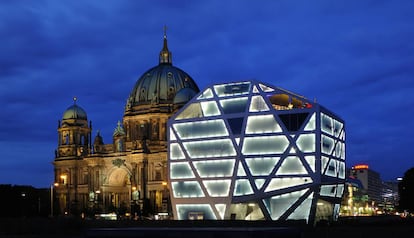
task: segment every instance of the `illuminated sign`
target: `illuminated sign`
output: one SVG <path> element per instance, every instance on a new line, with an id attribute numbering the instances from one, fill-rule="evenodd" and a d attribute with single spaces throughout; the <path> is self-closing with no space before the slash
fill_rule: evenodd
<path id="1" fill-rule="evenodd" d="M 356 170 L 361 169 L 367 169 L 370 167 L 368 165 L 364 164 L 358 164 L 360 165 L 356 165 L 352 168 L 354 169 L 358 169 Z"/>

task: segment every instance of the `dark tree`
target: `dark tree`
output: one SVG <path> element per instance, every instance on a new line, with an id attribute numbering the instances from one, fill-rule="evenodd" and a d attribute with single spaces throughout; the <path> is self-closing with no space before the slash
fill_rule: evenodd
<path id="1" fill-rule="evenodd" d="M 411 168 L 405 172 L 404 176 L 402 180 L 398 185 L 399 191 L 400 200 L 399 201 L 399 207 L 401 211 L 406 210 L 409 212 L 414 212 L 414 168 Z"/>

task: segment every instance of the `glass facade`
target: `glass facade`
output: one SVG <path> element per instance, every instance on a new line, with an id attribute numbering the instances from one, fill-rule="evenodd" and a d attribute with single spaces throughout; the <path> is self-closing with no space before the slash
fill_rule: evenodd
<path id="1" fill-rule="evenodd" d="M 172 191 L 171 196 L 174 218 L 179 220 L 194 219 L 232 219 L 255 220 L 304 220 L 310 224 L 322 219 L 336 220 L 340 204 L 345 182 L 345 130 L 344 121 L 320 105 L 292 92 L 256 81 L 244 81 L 210 86 L 191 100 L 168 121 L 168 155 L 169 185 Z"/>

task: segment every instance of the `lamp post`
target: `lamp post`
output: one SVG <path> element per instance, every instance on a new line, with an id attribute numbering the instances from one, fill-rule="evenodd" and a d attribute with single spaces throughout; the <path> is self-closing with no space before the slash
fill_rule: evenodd
<path id="1" fill-rule="evenodd" d="M 51 203 L 50 212 L 51 210 L 50 216 L 53 217 L 54 215 L 54 187 L 56 187 L 60 185 L 57 183 L 55 183 L 51 185 L 50 188 L 50 205 Z"/>

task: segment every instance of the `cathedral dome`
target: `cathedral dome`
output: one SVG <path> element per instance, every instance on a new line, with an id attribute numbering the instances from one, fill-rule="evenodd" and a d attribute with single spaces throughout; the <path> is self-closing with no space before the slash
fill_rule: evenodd
<path id="1" fill-rule="evenodd" d="M 63 115 L 62 119 L 64 120 L 67 119 L 76 119 L 87 120 L 87 115 L 84 109 L 83 109 L 76 104 L 76 98 L 74 98 L 74 105 L 71 106 L 67 108 Z"/>
<path id="2" fill-rule="evenodd" d="M 199 93 L 199 88 L 191 77 L 184 71 L 179 68 L 172 65 L 172 55 L 167 46 L 167 39 L 165 34 L 164 36 L 164 44 L 159 57 L 159 64 L 145 72 L 137 81 L 127 101 L 126 111 L 134 111 L 133 107 L 141 105 L 173 104 L 176 93 L 184 88 L 188 88 L 196 93 Z"/>

